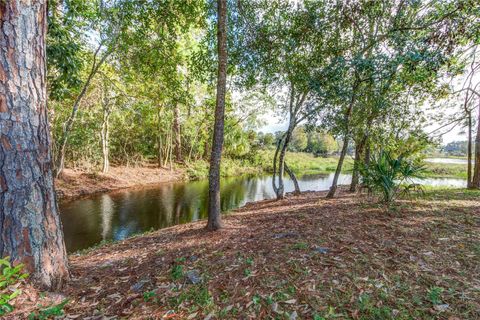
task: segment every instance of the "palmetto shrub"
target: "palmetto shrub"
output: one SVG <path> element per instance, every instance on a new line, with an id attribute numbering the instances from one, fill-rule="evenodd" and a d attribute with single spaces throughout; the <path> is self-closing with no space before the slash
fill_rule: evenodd
<path id="1" fill-rule="evenodd" d="M 381 194 L 382 201 L 389 206 L 393 203 L 398 195 L 403 191 L 408 191 L 413 182 L 413 178 L 421 178 L 421 175 L 424 170 L 423 165 L 417 164 L 403 156 L 394 157 L 391 152 L 383 150 L 372 156 L 368 165 L 363 165 L 360 169 L 362 177 L 362 182 L 368 189 Z"/>

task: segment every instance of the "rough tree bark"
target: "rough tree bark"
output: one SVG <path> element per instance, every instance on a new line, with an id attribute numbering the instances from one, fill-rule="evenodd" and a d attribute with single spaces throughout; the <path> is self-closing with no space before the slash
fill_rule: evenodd
<path id="1" fill-rule="evenodd" d="M 224 136 L 224 123 L 225 103 L 226 87 L 227 65 L 227 0 L 217 0 L 217 16 L 218 20 L 217 35 L 218 64 L 217 87 L 216 98 L 215 119 L 212 146 L 210 160 L 209 183 L 209 196 L 207 229 L 213 231 L 222 227 L 220 211 L 221 210 L 220 201 L 220 167 L 223 144 Z"/>
<path id="2" fill-rule="evenodd" d="M 474 170 L 471 188 L 480 189 L 480 98 L 479 100 L 479 109 L 477 123 L 477 129 L 475 143 L 475 153 Z"/>
<path id="3" fill-rule="evenodd" d="M 0 237 L 0 257 L 10 256 L 13 263 L 24 263 L 27 271 L 39 285 L 47 289 L 58 290 L 69 277 L 67 258 L 54 190 L 50 138 L 47 114 L 45 37 L 46 33 L 46 1 L 42 0 L 34 1 L 11 0 L 0 2 Z"/>

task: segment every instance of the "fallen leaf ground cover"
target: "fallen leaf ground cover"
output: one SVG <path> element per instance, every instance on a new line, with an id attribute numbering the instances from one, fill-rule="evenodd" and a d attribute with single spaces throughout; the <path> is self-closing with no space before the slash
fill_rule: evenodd
<path id="1" fill-rule="evenodd" d="M 390 212 L 366 196 L 341 192 L 337 199 L 327 200 L 324 192 L 308 192 L 279 201 L 263 201 L 249 204 L 224 218 L 225 229 L 213 233 L 205 231 L 203 221 L 168 228 L 95 249 L 83 254 L 70 256 L 72 279 L 61 295 L 42 294 L 28 287 L 16 301 L 17 310 L 9 317 L 22 319 L 32 312 L 69 299 L 63 309 L 64 317 L 80 319 L 390 319 L 480 319 L 480 192 L 461 190 L 431 190 L 423 197 L 400 200 Z"/>

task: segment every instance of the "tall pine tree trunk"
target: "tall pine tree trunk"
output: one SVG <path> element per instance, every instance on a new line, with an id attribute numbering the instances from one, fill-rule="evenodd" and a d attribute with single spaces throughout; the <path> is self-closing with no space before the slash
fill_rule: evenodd
<path id="1" fill-rule="evenodd" d="M 480 189 L 480 98 L 479 101 L 479 108 L 478 112 L 477 129 L 475 143 L 475 152 L 474 171 L 471 188 Z"/>
<path id="2" fill-rule="evenodd" d="M 216 99 L 215 118 L 213 138 L 210 160 L 209 183 L 209 190 L 208 219 L 207 230 L 216 230 L 222 227 L 221 219 L 220 192 L 220 167 L 224 136 L 224 123 L 225 103 L 226 87 L 227 65 L 227 0 L 217 0 L 217 11 L 218 25 L 217 29 L 218 51 L 218 65 L 217 86 Z"/>
<path id="3" fill-rule="evenodd" d="M 69 276 L 67 258 L 61 225 L 54 191 L 49 128 L 47 114 L 45 37 L 46 33 L 46 0 L 33 1 L 10 0 L 0 2 L 0 185 L 0 257 L 10 256 L 13 263 L 24 263 L 27 270 L 38 284 L 48 289 L 59 289 Z"/>

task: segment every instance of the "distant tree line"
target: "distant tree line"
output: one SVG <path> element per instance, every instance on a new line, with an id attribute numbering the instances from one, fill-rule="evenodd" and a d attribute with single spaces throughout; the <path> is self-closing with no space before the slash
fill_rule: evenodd
<path id="1" fill-rule="evenodd" d="M 332 135 L 325 131 L 316 129 L 312 130 L 308 130 L 306 126 L 299 126 L 292 132 L 292 140 L 288 150 L 294 152 L 304 152 L 311 153 L 316 156 L 330 156 L 338 153 L 339 149 L 339 144 Z M 257 135 L 257 140 L 260 147 L 267 149 L 271 149 L 275 147 L 276 142 L 280 140 L 283 133 L 281 130 L 274 133 L 267 133 L 259 132 Z"/>
<path id="2" fill-rule="evenodd" d="M 448 155 L 453 156 L 467 156 L 468 148 L 468 141 L 455 141 L 448 143 L 444 146 L 441 149 L 442 152 Z"/>

